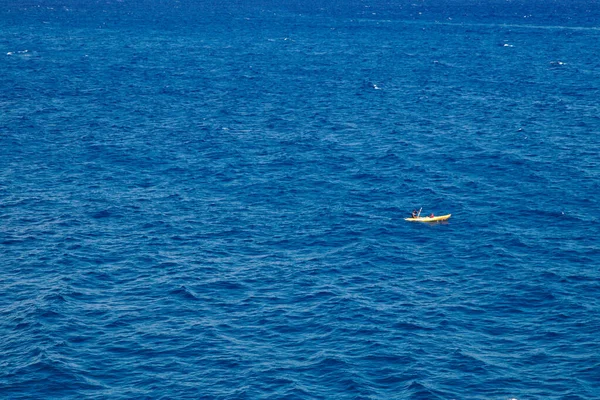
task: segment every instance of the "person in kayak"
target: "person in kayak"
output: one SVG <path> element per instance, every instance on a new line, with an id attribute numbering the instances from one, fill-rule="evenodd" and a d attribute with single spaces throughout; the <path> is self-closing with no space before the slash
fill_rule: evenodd
<path id="1" fill-rule="evenodd" d="M 434 218 L 434 213 L 431 213 L 429 216 L 429 218 Z"/>
<path id="2" fill-rule="evenodd" d="M 412 218 L 417 218 L 418 215 L 416 210 L 413 210 L 411 216 L 412 214 Z"/>

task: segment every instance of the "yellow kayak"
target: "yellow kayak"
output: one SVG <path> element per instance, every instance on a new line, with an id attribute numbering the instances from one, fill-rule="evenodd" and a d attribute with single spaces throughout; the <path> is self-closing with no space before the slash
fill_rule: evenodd
<path id="1" fill-rule="evenodd" d="M 414 218 L 410 217 L 409 218 L 405 218 L 405 221 L 416 222 L 433 222 L 444 221 L 448 220 L 451 216 L 451 213 L 446 215 L 430 217 L 418 217 Z"/>

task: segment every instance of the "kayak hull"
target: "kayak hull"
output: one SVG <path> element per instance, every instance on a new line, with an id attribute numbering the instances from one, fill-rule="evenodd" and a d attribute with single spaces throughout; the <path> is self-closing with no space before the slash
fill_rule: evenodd
<path id="1" fill-rule="evenodd" d="M 430 218 L 432 217 L 419 217 L 415 218 L 409 217 L 411 218 L 405 218 L 405 221 L 414 222 L 435 222 L 444 221 L 448 220 L 451 216 L 451 214 L 446 214 L 448 215 L 437 216 Z"/>

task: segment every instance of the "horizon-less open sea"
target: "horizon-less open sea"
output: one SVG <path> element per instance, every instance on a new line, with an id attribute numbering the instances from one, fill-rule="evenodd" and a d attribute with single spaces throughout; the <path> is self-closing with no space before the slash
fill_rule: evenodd
<path id="1" fill-rule="evenodd" d="M 220 5 L 215 1 L 31 1 L 0 3 L 0 399 L 600 399 L 600 4 L 596 1 L 329 1 L 322 4 L 267 0 Z M 448 223 L 428 225 L 404 222 L 412 210 L 422 208 L 424 214 L 453 214 Z"/>

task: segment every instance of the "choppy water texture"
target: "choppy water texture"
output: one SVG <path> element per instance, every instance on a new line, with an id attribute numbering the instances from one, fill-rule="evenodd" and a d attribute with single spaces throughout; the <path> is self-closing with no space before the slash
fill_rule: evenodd
<path id="1" fill-rule="evenodd" d="M 542 5 L 492 2 L 486 7 L 364 3 L 318 5 L 286 4 L 236 5 L 222 11 L 215 4 L 145 3 L 2 4 L 0 50 L 0 397 L 10 399 L 79 398 L 526 399 L 600 399 L 599 166 L 600 35 L 597 2 Z M 422 225 L 402 221 L 415 207 L 426 213 L 453 213 L 448 224 Z"/>

